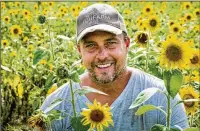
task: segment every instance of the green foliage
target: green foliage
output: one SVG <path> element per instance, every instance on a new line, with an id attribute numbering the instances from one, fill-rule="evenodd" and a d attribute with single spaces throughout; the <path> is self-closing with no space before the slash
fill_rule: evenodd
<path id="1" fill-rule="evenodd" d="M 199 131 L 199 128 L 192 127 L 190 128 L 185 129 L 182 131 Z"/>
<path id="2" fill-rule="evenodd" d="M 160 110 L 164 111 L 161 109 L 162 108 L 152 105 L 144 105 L 140 107 L 139 108 L 136 112 L 135 114 L 137 115 L 141 115 L 149 111 L 157 109 Z M 165 114 L 167 113 L 165 112 L 164 112 Z"/>
<path id="3" fill-rule="evenodd" d="M 82 117 L 78 116 L 80 117 L 72 117 L 71 120 L 71 124 L 74 130 L 77 131 L 87 131 L 89 129 L 89 125 L 84 126 L 83 124 L 82 126 L 82 121 L 81 123 Z"/>
<path id="4" fill-rule="evenodd" d="M 83 87 L 74 91 L 74 93 L 78 93 L 80 95 L 84 95 L 91 92 L 97 93 L 105 95 L 108 95 L 106 94 L 105 93 L 98 90 L 90 87 L 88 86 L 83 86 Z"/>
<path id="5" fill-rule="evenodd" d="M 182 131 L 180 129 L 174 128 L 170 128 L 170 130 L 167 129 L 164 125 L 156 124 L 149 130 L 152 131 Z"/>
<path id="6" fill-rule="evenodd" d="M 49 51 L 44 48 L 41 48 L 39 49 L 34 52 L 33 65 L 35 65 L 42 59 L 44 59 L 42 58 L 46 56 L 49 55 Z"/>
<path id="7" fill-rule="evenodd" d="M 157 88 L 155 88 L 151 87 L 153 88 L 148 88 L 140 92 L 136 98 L 132 103 L 130 107 L 128 108 L 131 109 L 132 109 L 140 105 L 146 101 L 153 96 L 156 92 L 161 91 Z"/>
<path id="8" fill-rule="evenodd" d="M 164 78 L 165 85 L 169 94 L 170 94 L 170 96 L 174 98 L 177 94 L 182 85 L 183 78 L 182 73 L 178 70 L 174 70 L 172 71 L 165 71 L 163 75 L 163 80 Z"/>

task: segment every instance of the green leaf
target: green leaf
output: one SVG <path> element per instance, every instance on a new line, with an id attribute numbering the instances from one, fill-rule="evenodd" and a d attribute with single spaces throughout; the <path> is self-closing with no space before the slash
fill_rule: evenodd
<path id="1" fill-rule="evenodd" d="M 157 124 L 156 124 L 152 127 L 151 127 L 150 131 L 165 131 L 163 130 L 167 128 L 163 125 Z"/>
<path id="2" fill-rule="evenodd" d="M 199 131 L 199 128 L 193 127 L 189 127 L 191 128 L 184 129 L 183 131 Z"/>
<path id="3" fill-rule="evenodd" d="M 170 130 L 167 130 L 167 127 L 163 126 L 165 125 L 156 124 L 149 130 L 152 131 L 182 131 L 180 129 L 176 128 L 170 128 Z"/>
<path id="4" fill-rule="evenodd" d="M 175 72 L 174 71 L 170 81 L 170 95 L 174 98 L 178 92 L 181 87 L 183 81 L 183 77 L 181 72 L 177 70 Z"/>
<path id="5" fill-rule="evenodd" d="M 81 121 L 82 119 L 82 117 L 72 117 L 71 120 L 71 124 L 74 130 L 77 131 L 87 131 L 89 128 L 89 124 L 87 125 L 83 125 Z"/>
<path id="6" fill-rule="evenodd" d="M 74 93 L 79 93 L 77 94 L 82 95 L 92 92 L 104 95 L 108 95 L 107 94 L 101 91 L 88 86 L 84 86 L 81 88 L 76 90 Z"/>
<path id="7" fill-rule="evenodd" d="M 33 65 L 36 65 L 42 58 L 48 54 L 48 52 L 45 48 L 41 48 L 39 49 L 34 52 Z"/>
<path id="8" fill-rule="evenodd" d="M 134 100 L 129 108 L 130 109 L 132 109 L 140 105 L 146 101 L 157 92 L 161 90 L 158 88 L 151 87 L 153 88 L 148 88 L 140 92 L 135 100 Z"/>
<path id="9" fill-rule="evenodd" d="M 1 69 L 6 70 L 4 71 L 12 72 L 12 70 L 5 66 L 1 65 Z"/>
<path id="10" fill-rule="evenodd" d="M 64 101 L 64 99 L 59 98 L 55 100 L 50 104 L 50 106 L 44 110 L 44 113 L 46 113 L 50 111 L 56 107 L 58 105 Z"/>
<path id="11" fill-rule="evenodd" d="M 173 99 L 177 94 L 179 90 L 181 87 L 183 81 L 183 77 L 181 72 L 178 70 L 172 70 L 174 71 L 169 72 L 171 71 L 165 71 L 164 74 L 164 79 L 165 85 L 167 89 L 168 92 Z"/>
<path id="12" fill-rule="evenodd" d="M 153 105 L 144 105 L 140 107 L 139 108 L 135 114 L 137 115 L 141 115 L 149 111 L 154 110 L 160 108 Z"/>
<path id="13" fill-rule="evenodd" d="M 50 74 L 47 78 L 45 82 L 45 86 L 44 87 L 45 89 L 49 89 L 54 83 L 55 79 L 55 76 L 52 74 Z"/>
<path id="14" fill-rule="evenodd" d="M 65 40 L 70 40 L 70 38 L 63 35 L 57 35 L 57 39 L 58 38 Z"/>

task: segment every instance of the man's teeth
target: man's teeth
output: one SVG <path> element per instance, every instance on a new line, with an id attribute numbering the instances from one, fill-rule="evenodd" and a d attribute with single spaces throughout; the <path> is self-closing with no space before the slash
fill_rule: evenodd
<path id="1" fill-rule="evenodd" d="M 105 68 L 111 66 L 111 62 L 110 64 L 98 65 L 96 66 L 99 68 Z"/>

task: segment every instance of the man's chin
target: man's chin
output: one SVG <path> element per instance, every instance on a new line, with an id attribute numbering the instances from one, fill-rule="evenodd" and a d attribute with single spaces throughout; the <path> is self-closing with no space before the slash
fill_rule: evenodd
<path id="1" fill-rule="evenodd" d="M 112 82 L 113 82 L 115 77 L 113 75 L 109 76 L 103 75 L 99 75 L 101 76 L 94 76 L 95 83 L 96 82 L 100 84 L 108 84 Z"/>

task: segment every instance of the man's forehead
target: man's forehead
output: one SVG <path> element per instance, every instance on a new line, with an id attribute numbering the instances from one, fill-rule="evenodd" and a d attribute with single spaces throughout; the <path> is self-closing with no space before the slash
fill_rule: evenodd
<path id="1" fill-rule="evenodd" d="M 91 32 L 87 34 L 83 37 L 84 40 L 90 37 L 95 36 L 106 36 L 113 37 L 113 38 L 117 37 L 117 35 L 109 32 L 103 31 L 93 31 L 95 32 Z"/>

